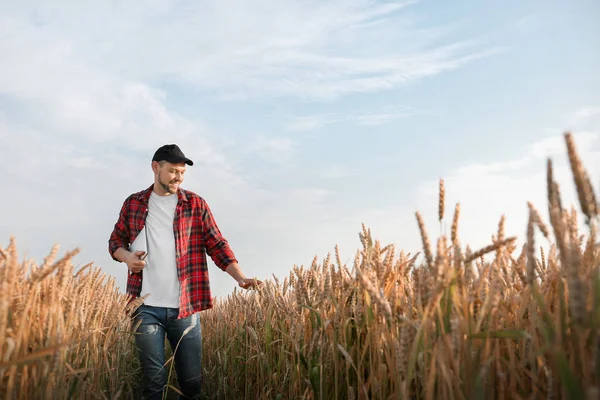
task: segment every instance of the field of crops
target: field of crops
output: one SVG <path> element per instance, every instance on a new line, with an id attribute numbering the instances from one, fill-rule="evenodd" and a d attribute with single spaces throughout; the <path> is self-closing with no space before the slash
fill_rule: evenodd
<path id="1" fill-rule="evenodd" d="M 40 266 L 30 261 L 18 262 L 15 241 L 11 241 L 6 249 L 0 248 L 0 395 L 5 399 L 16 398 L 30 399 L 47 398 L 107 398 L 118 397 L 125 392 L 133 393 L 135 383 L 140 379 L 129 379 L 138 369 L 126 312 L 127 298 L 117 290 L 114 280 L 90 264 L 75 272 L 71 260 L 77 251 L 67 253 L 64 257 L 56 260 L 58 249 L 56 245 Z"/>
<path id="2" fill-rule="evenodd" d="M 440 180 L 439 219 L 452 221 L 450 236 L 430 237 L 419 213 L 415 215 L 423 243 L 422 255 L 411 255 L 379 243 L 365 226 L 359 235 L 362 245 L 351 266 L 343 264 L 337 250 L 306 267 L 294 267 L 287 276 L 266 281 L 260 290 L 237 292 L 217 302 L 213 309 L 202 313 L 204 377 L 207 398 L 224 399 L 595 399 L 600 397 L 600 249 L 597 243 L 598 204 L 588 175 L 579 159 L 570 133 L 564 137 L 579 201 L 578 208 L 563 206 L 558 182 L 554 180 L 551 159 L 547 165 L 547 203 L 541 211 L 529 203 L 529 221 L 522 221 L 527 243 L 517 249 L 515 237 L 505 237 L 503 218 L 488 248 L 472 249 L 460 242 L 460 204 L 453 205 L 448 219 L 443 184 Z M 12 394 L 27 398 L 131 398 L 137 393 L 140 376 L 126 314 L 126 298 L 93 266 L 74 273 L 69 254 L 54 263 L 54 253 L 40 266 L 18 261 L 13 243 L 0 251 L 0 396 L 10 399 Z M 536 232 L 541 232 L 544 241 L 535 243 Z"/>

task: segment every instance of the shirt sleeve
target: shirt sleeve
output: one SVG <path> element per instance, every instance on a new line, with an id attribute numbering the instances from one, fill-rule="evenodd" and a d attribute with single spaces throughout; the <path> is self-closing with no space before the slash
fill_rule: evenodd
<path id="1" fill-rule="evenodd" d="M 127 249 L 130 243 L 129 236 L 129 232 L 126 224 L 129 205 L 129 199 L 126 199 L 122 206 L 119 214 L 118 219 L 111 234 L 108 242 L 109 246 L 108 247 L 109 253 L 114 260 L 118 262 L 122 262 L 116 258 L 114 254 L 118 248 L 122 247 Z"/>
<path id="2" fill-rule="evenodd" d="M 202 201 L 202 220 L 204 228 L 206 251 L 217 267 L 224 271 L 230 264 L 238 262 L 227 240 L 223 236 L 217 225 L 213 215 L 206 201 Z"/>

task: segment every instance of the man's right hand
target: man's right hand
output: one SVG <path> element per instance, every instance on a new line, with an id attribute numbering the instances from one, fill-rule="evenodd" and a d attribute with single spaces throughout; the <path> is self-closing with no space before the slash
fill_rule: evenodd
<path id="1" fill-rule="evenodd" d="M 143 251 L 137 251 L 133 252 L 129 252 L 126 256 L 124 261 L 127 265 L 128 269 L 133 273 L 139 273 L 145 266 L 145 261 L 141 260 L 141 257 L 146 253 Z"/>

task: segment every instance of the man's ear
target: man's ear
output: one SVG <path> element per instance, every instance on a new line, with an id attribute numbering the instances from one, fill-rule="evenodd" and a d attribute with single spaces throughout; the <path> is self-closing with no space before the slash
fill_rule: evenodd
<path id="1" fill-rule="evenodd" d="M 153 172 L 156 173 L 158 173 L 160 166 L 158 162 L 156 161 L 152 161 L 152 164 L 151 164 Z"/>

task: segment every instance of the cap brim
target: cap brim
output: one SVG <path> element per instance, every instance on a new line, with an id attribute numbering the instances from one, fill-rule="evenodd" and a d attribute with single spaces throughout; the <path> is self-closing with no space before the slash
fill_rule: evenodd
<path id="1" fill-rule="evenodd" d="M 188 165 L 193 166 L 193 161 L 188 158 L 174 157 L 170 158 L 166 158 L 166 162 L 167 161 L 171 163 L 176 164 L 184 162 Z"/>

